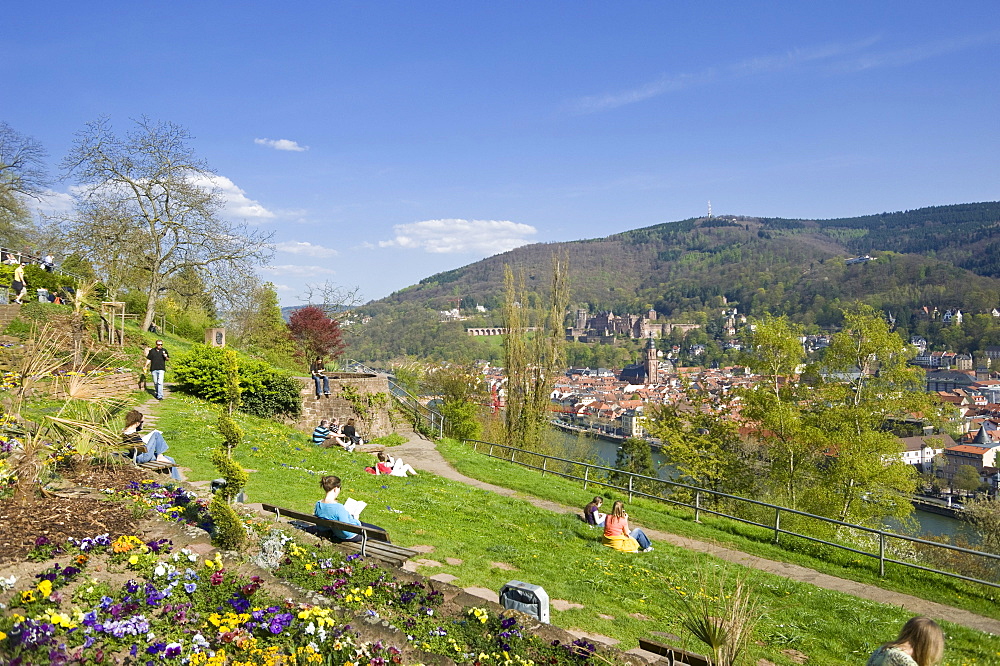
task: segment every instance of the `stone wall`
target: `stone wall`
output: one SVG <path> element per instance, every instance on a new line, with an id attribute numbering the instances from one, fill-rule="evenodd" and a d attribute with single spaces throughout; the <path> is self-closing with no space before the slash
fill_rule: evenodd
<path id="1" fill-rule="evenodd" d="M 342 426 L 350 418 L 356 419 L 356 428 L 359 435 L 366 440 L 387 435 L 394 431 L 389 415 L 392 401 L 387 380 L 382 376 L 365 373 L 343 373 L 327 372 L 331 396 L 316 399 L 312 377 L 300 378 L 303 388 L 301 392 L 303 407 L 302 415 L 294 427 L 306 432 L 311 432 L 322 419 L 339 418 Z M 368 394 L 383 393 L 387 398 L 384 407 L 372 409 L 372 414 L 366 416 L 356 412 L 352 403 L 342 396 L 344 386 L 351 386 L 358 394 Z"/>

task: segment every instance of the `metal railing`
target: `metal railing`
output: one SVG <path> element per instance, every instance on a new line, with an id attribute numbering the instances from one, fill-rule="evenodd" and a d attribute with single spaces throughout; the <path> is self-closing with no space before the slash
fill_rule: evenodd
<path id="1" fill-rule="evenodd" d="M 424 423 L 432 432 L 436 432 L 438 437 L 443 437 L 446 423 L 445 417 L 437 411 L 423 404 L 414 396 L 396 382 L 394 377 L 390 371 L 372 368 L 356 361 L 345 361 L 342 366 L 349 371 L 380 375 L 385 377 L 388 383 L 390 393 L 402 410 L 411 416 L 415 429 L 419 430 Z"/>
<path id="2" fill-rule="evenodd" d="M 986 580 L 891 557 L 887 548 L 889 539 L 897 539 L 911 544 L 984 558 L 993 566 L 1000 560 L 998 555 L 849 523 L 739 496 L 616 469 L 525 450 L 515 447 L 476 440 L 462 440 L 479 453 L 479 446 L 489 447 L 485 455 L 533 469 L 570 479 L 583 481 L 585 489 L 592 484 L 627 492 L 630 500 L 638 496 L 693 509 L 695 522 L 700 522 L 701 513 L 710 514 L 773 531 L 775 544 L 782 534 L 800 538 L 879 560 L 879 577 L 884 577 L 886 563 L 895 564 L 998 588 L 1000 583 Z M 859 531 L 877 538 L 878 550 L 874 552 L 823 539 L 784 528 L 781 523 L 782 515 L 799 516 L 835 526 Z M 773 521 L 764 523 L 716 510 L 705 504 L 707 498 L 728 500 L 773 512 Z M 683 490 L 694 498 L 690 501 L 645 492 L 636 487 L 655 487 L 657 483 L 664 491 Z M 627 486 L 617 485 L 613 480 L 627 478 Z M 583 469 L 583 477 L 573 473 L 576 467 Z M 494 454 L 495 448 L 504 450 L 503 455 Z M 537 458 L 540 464 L 531 464 L 531 457 Z M 553 463 L 564 465 L 562 472 Z"/>

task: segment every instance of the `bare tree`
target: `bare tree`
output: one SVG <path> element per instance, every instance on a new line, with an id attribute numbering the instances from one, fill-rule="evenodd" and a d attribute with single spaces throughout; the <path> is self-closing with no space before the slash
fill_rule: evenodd
<path id="1" fill-rule="evenodd" d="M 306 284 L 306 293 L 298 299 L 304 301 L 309 305 L 316 306 L 322 310 L 327 317 L 339 321 L 344 314 L 362 303 L 359 286 L 349 287 L 338 285 L 328 280 L 321 284 Z"/>
<path id="2" fill-rule="evenodd" d="M 210 274 L 216 268 L 246 272 L 271 257 L 270 235 L 222 219 L 219 214 L 223 198 L 213 183 L 214 172 L 190 149 L 188 131 L 175 123 L 139 118 L 131 131 L 122 136 L 115 134 L 107 118 L 92 122 L 78 135 L 71 151 L 62 164 L 66 177 L 74 177 L 83 187 L 76 200 L 78 214 L 67 230 L 106 275 L 116 275 L 125 283 L 138 278 L 146 299 L 143 329 L 151 325 L 159 295 L 170 277 L 189 268 Z"/>
<path id="3" fill-rule="evenodd" d="M 4 122 L 0 120 L 0 232 L 6 237 L 4 241 L 12 245 L 19 244 L 26 240 L 26 228 L 31 226 L 29 210 L 25 204 L 25 198 L 41 199 L 42 194 L 49 183 L 44 164 L 46 152 L 39 142 L 32 138 L 20 134 Z"/>

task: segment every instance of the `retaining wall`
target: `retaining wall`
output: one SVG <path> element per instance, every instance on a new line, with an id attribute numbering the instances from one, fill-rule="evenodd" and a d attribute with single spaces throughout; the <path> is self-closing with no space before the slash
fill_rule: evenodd
<path id="1" fill-rule="evenodd" d="M 314 382 L 311 377 L 299 378 L 303 385 L 302 393 L 303 413 L 295 425 L 297 429 L 311 433 L 321 419 L 338 418 L 342 426 L 350 418 L 355 418 L 357 433 L 366 440 L 391 434 L 394 430 L 389 415 L 392 400 L 386 378 L 378 375 L 366 373 L 342 373 L 328 372 L 330 397 L 315 398 Z M 381 393 L 386 395 L 386 401 L 382 407 L 374 407 L 370 416 L 357 413 L 352 403 L 342 396 L 344 386 L 351 386 L 359 395 Z"/>

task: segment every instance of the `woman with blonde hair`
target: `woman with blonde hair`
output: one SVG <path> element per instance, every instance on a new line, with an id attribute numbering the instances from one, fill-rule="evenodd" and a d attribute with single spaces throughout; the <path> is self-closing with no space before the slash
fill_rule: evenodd
<path id="1" fill-rule="evenodd" d="M 937 666 L 943 657 L 944 645 L 944 635 L 938 624 L 929 618 L 919 616 L 910 619 L 905 623 L 896 640 L 886 643 L 873 653 L 867 662 L 867 666 Z"/>
<path id="2" fill-rule="evenodd" d="M 624 510 L 623 502 L 619 500 L 614 502 L 611 513 L 606 516 L 604 524 L 605 528 L 602 543 L 604 545 L 623 552 L 637 552 L 641 548 L 644 553 L 654 550 L 650 541 L 640 527 L 630 530 L 628 524 L 628 515 Z"/>

